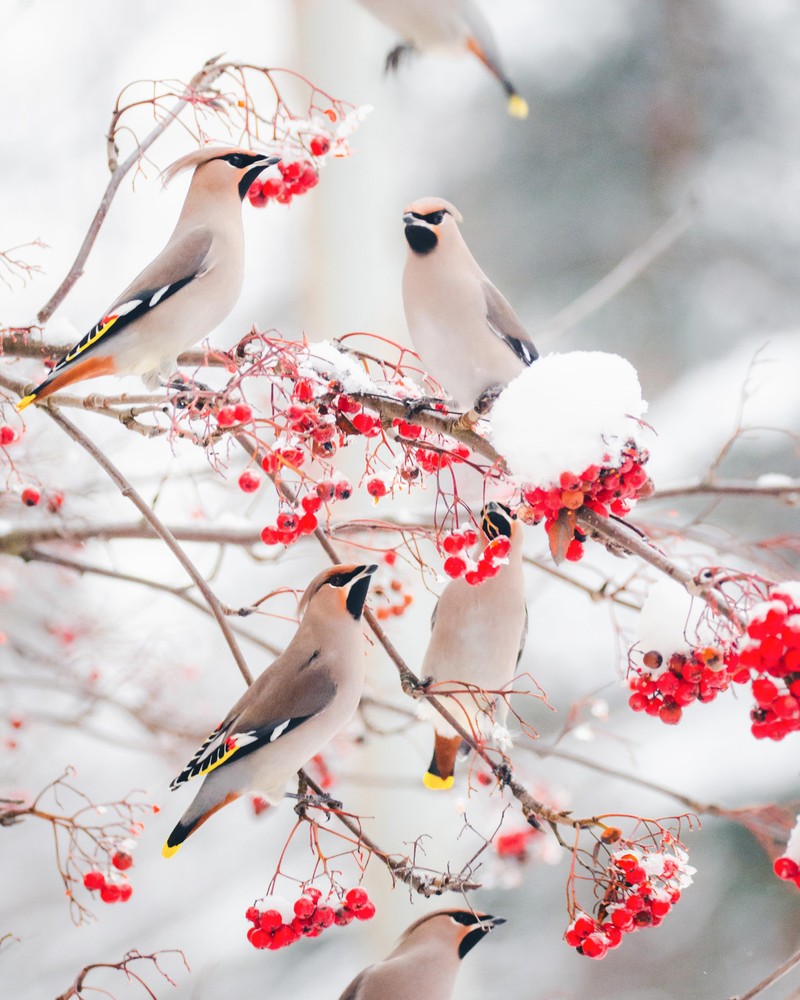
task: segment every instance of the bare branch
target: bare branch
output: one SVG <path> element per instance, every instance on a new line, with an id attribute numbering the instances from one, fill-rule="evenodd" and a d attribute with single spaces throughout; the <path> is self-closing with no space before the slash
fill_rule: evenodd
<path id="1" fill-rule="evenodd" d="M 800 951 L 794 953 L 794 954 L 760 982 L 745 993 L 732 998 L 730 1000 L 751 1000 L 758 995 L 766 990 L 777 982 L 784 976 L 800 965 Z"/>

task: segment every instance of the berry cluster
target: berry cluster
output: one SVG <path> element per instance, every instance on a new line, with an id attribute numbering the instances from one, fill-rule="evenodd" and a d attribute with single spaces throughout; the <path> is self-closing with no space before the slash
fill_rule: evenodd
<path id="1" fill-rule="evenodd" d="M 630 440 L 622 450 L 618 464 L 612 464 L 611 455 L 605 454 L 602 465 L 591 465 L 579 475 L 571 472 L 562 472 L 558 483 L 523 491 L 523 500 L 528 509 L 524 515 L 518 511 L 523 520 L 535 522 L 544 521 L 545 530 L 549 532 L 556 523 L 562 511 L 566 511 L 568 515 L 582 507 L 586 507 L 604 517 L 611 515 L 623 516 L 628 514 L 635 500 L 648 494 L 652 488 L 644 467 L 649 458 L 649 453 Z M 574 537 L 567 548 L 565 558 L 577 562 L 582 556 L 585 537 L 576 528 Z"/>
<path id="2" fill-rule="evenodd" d="M 401 617 L 413 602 L 413 594 L 404 590 L 404 585 L 401 579 L 395 577 L 390 580 L 388 591 L 397 595 L 397 599 L 388 604 L 379 605 L 374 612 L 379 620 L 386 620 L 392 617 Z M 391 551 L 384 554 L 384 561 L 392 566 L 396 561 L 396 553 Z M 387 589 L 383 587 L 383 593 L 388 597 Z"/>
<path id="3" fill-rule="evenodd" d="M 127 878 L 118 878 L 105 873 L 98 869 L 92 869 L 83 876 L 83 886 L 90 891 L 99 891 L 100 899 L 105 903 L 127 902 L 131 897 L 133 889 Z M 126 871 L 133 866 L 133 857 L 125 851 L 118 851 L 113 854 L 111 861 L 114 868 L 120 872 Z"/>
<path id="4" fill-rule="evenodd" d="M 539 835 L 539 831 L 528 825 L 523 828 L 496 835 L 493 841 L 493 845 L 498 856 L 523 862 L 527 860 L 530 841 Z"/>
<path id="5" fill-rule="evenodd" d="M 756 605 L 750 612 L 746 638 L 740 652 L 740 665 L 753 673 L 752 692 L 757 705 L 751 712 L 751 732 L 758 739 L 782 740 L 788 733 L 800 730 L 800 581 L 773 586 L 770 592 L 770 600 Z"/>
<path id="6" fill-rule="evenodd" d="M 790 857 L 783 856 L 776 859 L 774 863 L 773 869 L 777 877 L 782 880 L 794 882 L 797 887 L 800 888 L 800 865 Z"/>
<path id="7" fill-rule="evenodd" d="M 320 904 L 321 892 L 311 886 L 293 905 L 293 916 L 287 921 L 279 909 L 260 910 L 254 906 L 248 907 L 245 916 L 252 925 L 247 934 L 248 941 L 257 949 L 277 950 L 295 943 L 303 937 L 316 937 L 332 925 L 345 926 L 355 919 L 364 921 L 372 918 L 376 911 L 365 890 L 360 888 L 351 889 L 345 894 L 343 903 L 336 909 Z"/>
<path id="8" fill-rule="evenodd" d="M 665 832 L 658 852 L 628 845 L 614 852 L 599 880 L 605 890 L 595 918 L 580 910 L 565 933 L 565 942 L 587 958 L 602 959 L 609 950 L 619 946 L 623 935 L 647 927 L 657 927 L 681 897 L 681 890 L 691 883 L 694 870 L 686 864 L 688 856 L 669 834 Z"/>
<path id="9" fill-rule="evenodd" d="M 313 533 L 318 528 L 318 520 L 316 514 L 323 503 L 319 496 L 307 495 L 302 498 L 301 503 L 303 513 L 299 515 L 293 511 L 285 511 L 277 515 L 275 526 L 267 526 L 261 530 L 261 540 L 268 545 L 282 544 L 289 545 L 295 542 L 299 537 Z"/>
<path id="10" fill-rule="evenodd" d="M 498 536 L 486 545 L 477 560 L 473 560 L 467 555 L 456 554 L 478 539 L 474 531 L 469 530 L 462 533 L 453 533 L 442 539 L 442 546 L 446 552 L 451 553 L 445 561 L 443 567 L 446 574 L 452 578 L 464 577 L 465 582 L 471 586 L 476 586 L 497 575 L 508 556 L 511 546 L 510 539 L 504 536 Z"/>
<path id="11" fill-rule="evenodd" d="M 243 403 L 239 403 L 232 406 L 226 406 L 222 407 L 217 411 L 216 416 L 217 424 L 221 427 L 226 428 L 251 421 L 253 416 L 251 407 Z"/>
<path id="12" fill-rule="evenodd" d="M 319 183 L 319 175 L 315 166 L 310 161 L 295 161 L 289 162 L 281 161 L 278 165 L 281 178 L 267 178 L 261 181 L 257 180 L 252 184 L 248 192 L 248 198 L 253 207 L 262 207 L 272 199 L 281 204 L 289 204 L 294 196 L 302 195 Z M 316 143 L 312 139 L 312 152 Z"/>
<path id="13" fill-rule="evenodd" d="M 629 706 L 635 711 L 658 717 L 666 724 L 675 725 L 681 720 L 683 709 L 694 701 L 710 702 L 721 692 L 727 690 L 731 682 L 746 683 L 749 678 L 748 671 L 742 669 L 735 646 L 728 643 L 720 648 L 712 647 L 695 648 L 686 653 L 672 653 L 663 671 L 664 658 L 660 652 L 651 649 L 642 658 L 642 669 L 634 666 L 628 682 L 630 690 Z"/>

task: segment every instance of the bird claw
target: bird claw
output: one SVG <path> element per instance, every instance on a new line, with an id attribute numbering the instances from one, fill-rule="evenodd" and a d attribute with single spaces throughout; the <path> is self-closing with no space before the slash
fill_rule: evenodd
<path id="1" fill-rule="evenodd" d="M 323 792 L 319 794 L 310 794 L 296 795 L 291 793 L 287 793 L 289 797 L 297 799 L 294 809 L 295 813 L 299 816 L 304 816 L 308 808 L 321 808 L 326 811 L 342 809 L 343 805 L 341 801 L 334 798 L 326 793 Z"/>
<path id="2" fill-rule="evenodd" d="M 414 679 L 407 677 L 403 678 L 401 685 L 403 692 L 413 698 L 420 698 L 425 696 L 434 680 L 432 675 L 424 678 Z"/>
<path id="3" fill-rule="evenodd" d="M 405 409 L 407 418 L 411 419 L 425 410 L 435 410 L 437 406 L 441 406 L 445 401 L 439 398 L 430 396 L 424 396 L 416 399 L 404 400 L 402 402 Z"/>
<path id="4" fill-rule="evenodd" d="M 473 405 L 473 409 L 476 414 L 481 417 L 487 415 L 491 410 L 499 395 L 503 392 L 506 387 L 503 383 L 490 386 L 482 392 Z"/>
<path id="5" fill-rule="evenodd" d="M 415 51 L 415 47 L 409 43 L 401 43 L 397 45 L 387 54 L 385 62 L 385 72 L 389 73 L 397 70 L 401 63 L 413 55 Z"/>
<path id="6" fill-rule="evenodd" d="M 504 762 L 498 765 L 495 769 L 495 774 L 501 786 L 506 786 L 511 783 L 513 776 L 513 771 L 509 764 Z"/>
<path id="7" fill-rule="evenodd" d="M 209 405 L 209 401 L 200 397 L 205 394 L 213 394 L 213 390 L 203 383 L 194 381 L 188 382 L 181 379 L 176 379 L 166 383 L 165 387 L 169 390 L 177 393 L 174 399 L 175 407 L 180 410 L 191 409 L 201 413 Z"/>

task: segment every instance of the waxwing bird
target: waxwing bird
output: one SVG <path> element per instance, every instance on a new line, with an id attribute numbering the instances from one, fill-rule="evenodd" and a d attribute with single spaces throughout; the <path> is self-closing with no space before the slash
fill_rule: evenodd
<path id="1" fill-rule="evenodd" d="M 445 588 L 434 610 L 431 636 L 420 674 L 445 689 L 457 689 L 458 693 L 443 699 L 443 704 L 466 730 L 477 735 L 495 723 L 504 725 L 508 710 L 506 699 L 487 693 L 505 690 L 513 678 L 526 641 L 527 625 L 522 557 L 524 529 L 505 506 L 491 502 L 482 511 L 481 534 L 474 553 L 476 561 L 489 543 L 500 536 L 509 539 L 508 562 L 496 575 L 475 586 L 469 585 L 463 577 L 452 580 Z M 456 758 L 462 739 L 439 714 L 431 709 L 430 717 L 435 729 L 435 743 L 432 759 L 423 781 L 427 788 L 438 790 L 452 788 Z M 431 693 L 436 695 L 436 686 L 430 686 Z"/>
<path id="2" fill-rule="evenodd" d="M 262 171 L 279 160 L 275 157 L 242 149 L 204 148 L 184 156 L 165 170 L 165 184 L 185 169 L 195 169 L 176 227 L 164 249 L 118 297 L 95 326 L 58 362 L 46 379 L 17 403 L 18 411 L 77 381 L 109 374 L 140 374 L 150 389 L 175 372 L 177 356 L 210 333 L 230 312 L 239 296 L 243 279 L 244 245 L 241 204 L 251 184 Z"/>
<path id="3" fill-rule="evenodd" d="M 361 698 L 365 671 L 365 652 L 360 618 L 375 565 L 337 565 L 323 571 L 308 585 L 300 604 L 301 624 L 285 651 L 257 678 L 170 786 L 173 790 L 196 776 L 205 775 L 200 791 L 166 841 L 162 853 L 167 858 L 175 854 L 185 839 L 215 812 L 249 790 L 254 790 L 271 805 L 281 802 L 287 782 L 351 720 Z"/>
<path id="4" fill-rule="evenodd" d="M 363 5 L 404 40 L 387 55 L 386 71 L 396 69 L 403 57 L 416 51 L 453 55 L 469 52 L 478 58 L 503 87 L 508 97 L 508 111 L 513 117 L 526 118 L 529 107 L 506 75 L 492 30 L 475 0 L 359 0 Z"/>
<path id="5" fill-rule="evenodd" d="M 381 962 L 367 968 L 356 977 L 341 995 L 340 1000 L 441 1000 L 451 1000 L 461 959 L 495 927 L 506 923 L 505 919 L 466 910 L 441 910 L 423 917 L 407 928 L 394 950 Z"/>
<path id="6" fill-rule="evenodd" d="M 429 197 L 414 202 L 406 208 L 403 217 L 408 250 L 403 277 L 403 297 L 406 321 L 413 344 L 427 373 L 434 377 L 463 409 L 484 412 L 502 388 L 539 357 L 535 347 L 510 305 L 479 267 L 463 239 L 458 224 L 462 217 L 453 205 L 441 198 Z"/>

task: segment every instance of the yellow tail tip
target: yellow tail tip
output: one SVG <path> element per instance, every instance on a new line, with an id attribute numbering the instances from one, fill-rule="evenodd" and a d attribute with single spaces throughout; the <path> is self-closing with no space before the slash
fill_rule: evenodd
<path id="1" fill-rule="evenodd" d="M 181 844 L 173 846 L 169 846 L 168 843 L 165 843 L 162 849 L 162 856 L 165 858 L 170 858 L 176 854 L 180 850 Z"/>
<path id="2" fill-rule="evenodd" d="M 16 406 L 17 412 L 20 412 L 36 400 L 37 397 L 36 394 L 30 394 L 20 399 Z"/>
<path id="3" fill-rule="evenodd" d="M 509 97 L 507 108 L 508 114 L 512 117 L 519 119 L 527 119 L 529 112 L 528 104 L 525 99 L 518 94 L 514 94 Z"/>
<path id="4" fill-rule="evenodd" d="M 450 789 L 453 785 L 454 779 L 453 775 L 444 778 L 427 771 L 423 777 L 423 783 L 426 788 L 437 791 Z"/>

